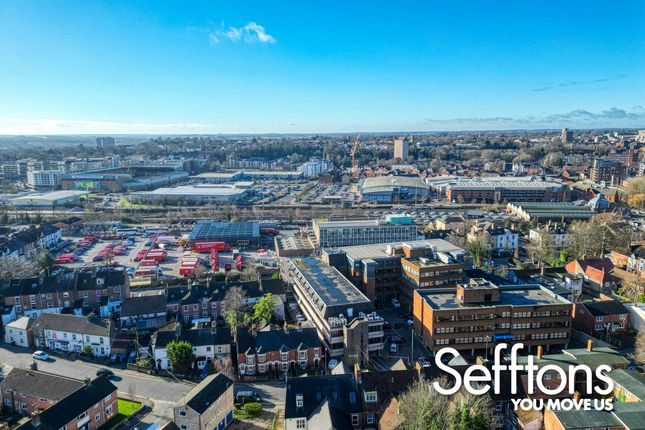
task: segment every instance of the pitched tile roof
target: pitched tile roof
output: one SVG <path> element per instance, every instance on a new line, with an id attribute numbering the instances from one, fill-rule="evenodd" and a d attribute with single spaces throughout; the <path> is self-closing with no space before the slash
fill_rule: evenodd
<path id="1" fill-rule="evenodd" d="M 250 350 L 254 353 L 260 354 L 272 351 L 279 351 L 283 346 L 290 350 L 295 349 L 303 349 L 318 347 L 321 345 L 316 328 L 303 328 L 301 329 L 285 331 L 281 330 L 261 331 L 254 334 L 245 329 L 238 329 L 237 336 L 238 353 L 245 353 Z"/>
<path id="2" fill-rule="evenodd" d="M 91 316 L 87 317 L 63 314 L 58 314 L 44 313 L 39 316 L 37 321 L 33 328 L 34 332 L 41 330 L 56 330 L 73 333 L 78 333 L 99 336 L 110 336 L 113 324 L 111 320 Z"/>
<path id="3" fill-rule="evenodd" d="M 17 393 L 42 398 L 53 401 L 59 401 L 77 390 L 84 385 L 83 381 L 78 380 L 44 372 L 14 368 L 11 371 L 0 384 L 0 388 L 3 390 L 11 389 Z"/>
<path id="4" fill-rule="evenodd" d="M 180 400 L 176 404 L 184 404 L 200 414 L 206 411 L 210 405 L 218 399 L 233 385 L 233 381 L 221 373 L 216 373 L 218 374 L 210 375 L 197 385 Z"/>

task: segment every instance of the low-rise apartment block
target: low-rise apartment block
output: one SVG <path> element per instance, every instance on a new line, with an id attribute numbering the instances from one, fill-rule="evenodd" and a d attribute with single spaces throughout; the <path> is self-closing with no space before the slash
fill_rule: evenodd
<path id="1" fill-rule="evenodd" d="M 48 409 L 57 402 L 65 398 L 84 385 L 83 381 L 49 373 L 32 370 L 21 369 L 16 367 L 7 375 L 0 385 L 3 409 L 10 412 L 28 415 Z"/>
<path id="2" fill-rule="evenodd" d="M 382 355 L 384 344 L 383 319 L 373 310 L 373 306 L 369 299 L 335 268 L 318 259 L 310 258 L 286 259 L 281 269 L 283 278 L 292 285 L 300 308 L 314 325 L 329 357 L 342 359 L 349 364 L 359 363 L 371 354 Z"/>
<path id="3" fill-rule="evenodd" d="M 118 414 L 117 387 L 109 381 L 106 377 L 102 376 L 93 380 L 88 379 L 82 383 L 81 387 L 71 393 L 45 410 L 33 416 L 30 420 L 17 428 L 21 430 L 54 430 L 58 429 L 79 430 L 96 430 L 105 424 L 111 418 Z"/>

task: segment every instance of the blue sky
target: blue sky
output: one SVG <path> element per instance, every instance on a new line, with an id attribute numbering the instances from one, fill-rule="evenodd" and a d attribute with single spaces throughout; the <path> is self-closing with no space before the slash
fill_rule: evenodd
<path id="1" fill-rule="evenodd" d="M 536 1 L 267 1 L 57 1 L 0 1 L 0 134 L 318 132 L 397 131 L 581 127 L 645 127 L 645 27 L 637 24 L 645 14 L 645 1 L 546 0 Z"/>

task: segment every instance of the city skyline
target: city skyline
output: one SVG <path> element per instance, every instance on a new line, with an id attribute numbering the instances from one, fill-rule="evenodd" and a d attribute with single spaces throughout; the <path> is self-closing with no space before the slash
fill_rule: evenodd
<path id="1" fill-rule="evenodd" d="M 224 134 L 401 132 L 587 128 L 636 128 L 645 126 L 645 73 L 644 30 L 624 18 L 643 14 L 645 7 L 641 2 L 622 2 L 620 8 L 601 2 L 542 2 L 538 5 L 498 2 L 494 4 L 464 1 L 451 4 L 418 1 L 396 6 L 387 2 L 326 5 L 250 2 L 235 4 L 203 1 L 188 4 L 115 2 L 84 4 L 30 1 L 0 6 L 0 93 L 0 135 L 27 134 Z"/>

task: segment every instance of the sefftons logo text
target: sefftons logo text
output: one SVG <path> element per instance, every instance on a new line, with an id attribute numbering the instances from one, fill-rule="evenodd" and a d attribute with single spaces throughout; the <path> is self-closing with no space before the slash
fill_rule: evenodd
<path id="1" fill-rule="evenodd" d="M 462 377 L 460 372 L 442 362 L 444 355 L 449 354 L 455 357 L 459 355 L 458 351 L 451 347 L 442 348 L 435 357 L 436 365 L 454 378 L 454 384 L 446 388 L 436 381 L 432 384 L 435 390 L 444 395 L 453 395 L 463 387 L 472 395 L 485 395 L 492 387 L 494 394 L 501 395 L 501 372 L 506 371 L 510 373 L 510 387 L 512 396 L 516 394 L 521 374 L 526 374 L 527 394 L 532 395 L 537 391 L 548 397 L 555 396 L 569 395 L 574 398 L 530 399 L 526 398 L 511 399 L 515 410 L 540 410 L 546 408 L 554 410 L 613 410 L 611 399 L 600 398 L 594 399 L 580 399 L 575 395 L 577 391 L 589 395 L 606 396 L 613 392 L 614 384 L 607 374 L 612 370 L 610 366 L 605 364 L 597 366 L 594 372 L 588 365 L 570 365 L 566 372 L 562 365 L 552 364 L 537 366 L 532 355 L 528 356 L 526 365 L 518 365 L 517 360 L 518 351 L 524 347 L 523 343 L 514 344 L 510 351 L 510 365 L 502 364 L 502 352 L 508 349 L 508 344 L 502 343 L 495 346 L 492 368 L 492 375 L 488 367 L 481 365 L 474 365 L 467 368 Z M 576 380 L 584 380 L 584 384 L 576 388 Z M 545 385 L 545 379 L 559 383 Z M 594 381 L 600 382 L 602 385 L 594 385 Z M 552 374 L 558 374 L 557 378 L 552 378 Z"/>

